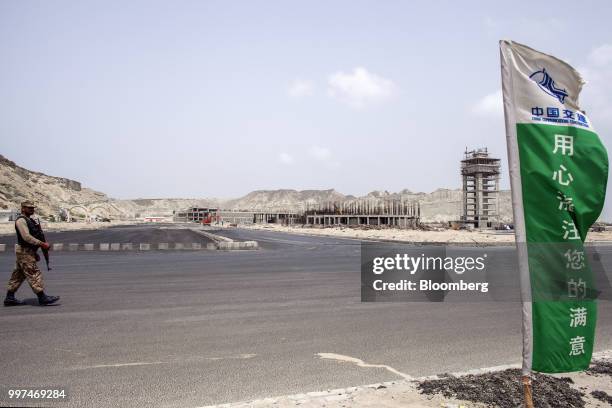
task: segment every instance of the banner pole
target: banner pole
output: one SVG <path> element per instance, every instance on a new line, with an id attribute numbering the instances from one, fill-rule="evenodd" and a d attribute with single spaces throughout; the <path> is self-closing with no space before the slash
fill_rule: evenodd
<path id="1" fill-rule="evenodd" d="M 513 76 L 514 57 L 510 49 L 512 41 L 501 40 L 500 45 L 500 51 L 503 98 L 508 156 L 508 165 L 510 178 L 515 236 L 521 293 L 522 309 L 522 365 L 523 385 L 525 377 L 530 380 L 532 359 L 532 341 L 533 337 L 532 326 L 532 317 L 531 286 L 528 260 L 526 231 L 522 191 L 521 169 L 516 130 L 516 113 Z"/>
<path id="2" fill-rule="evenodd" d="M 526 375 L 522 376 L 522 381 L 524 393 L 524 404 L 525 408 L 534 408 L 534 406 L 532 396 L 532 382 L 530 377 Z"/>

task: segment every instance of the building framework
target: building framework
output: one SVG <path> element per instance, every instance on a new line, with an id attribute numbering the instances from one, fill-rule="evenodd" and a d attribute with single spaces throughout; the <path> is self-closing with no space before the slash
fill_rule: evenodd
<path id="1" fill-rule="evenodd" d="M 256 223 L 272 223 L 286 225 L 291 225 L 295 224 L 302 223 L 304 218 L 303 215 L 295 212 L 255 212 L 253 222 Z"/>
<path id="2" fill-rule="evenodd" d="M 399 199 L 387 199 L 379 201 L 365 200 L 360 200 L 338 203 L 331 203 L 324 206 L 320 206 L 316 209 L 310 209 L 306 211 L 305 218 L 306 224 L 312 225 L 331 226 L 386 226 L 400 228 L 415 228 L 419 225 L 420 213 L 420 205 L 418 202 L 406 201 Z"/>
<path id="3" fill-rule="evenodd" d="M 196 222 L 200 223 L 204 221 L 212 219 L 213 217 L 217 217 L 218 209 L 216 208 L 209 208 L 193 207 L 186 210 L 177 212 L 174 215 L 174 221 L 183 222 Z"/>
<path id="4" fill-rule="evenodd" d="M 221 222 L 223 223 L 239 225 L 249 224 L 253 224 L 254 220 L 254 212 L 250 211 L 230 210 L 220 210 L 218 214 Z"/>
<path id="5" fill-rule="evenodd" d="M 464 158 L 461 162 L 461 172 L 463 184 L 463 214 L 460 220 L 464 223 L 473 225 L 476 228 L 491 228 L 496 227 L 499 221 L 499 190 L 500 168 L 500 159 L 496 158 L 490 157 L 486 148 L 469 151 L 465 151 Z"/>
<path id="6" fill-rule="evenodd" d="M 174 220 L 180 222 L 194 222 L 206 224 L 279 224 L 284 225 L 305 224 L 325 226 L 343 225 L 348 226 L 384 226 L 400 228 L 415 228 L 419 225 L 420 215 L 420 202 L 386 198 L 388 199 L 361 199 L 339 202 L 332 202 L 310 207 L 304 212 L 276 211 L 221 210 L 214 208 L 192 208 L 174 213 Z"/>
<path id="7" fill-rule="evenodd" d="M 237 210 L 220 210 L 216 208 L 198 208 L 194 207 L 183 211 L 176 212 L 174 215 L 174 221 L 181 222 L 212 223 L 218 224 L 222 223 L 233 224 L 261 224 L 270 223 L 288 225 L 292 225 L 298 223 L 303 223 L 304 218 L 302 214 L 295 212 L 280 211 L 272 212 Z"/>
<path id="8" fill-rule="evenodd" d="M 337 225 L 352 226 L 385 226 L 403 228 L 416 228 L 418 225 L 418 218 L 402 215 L 368 215 L 362 214 L 346 215 L 324 214 L 319 214 L 315 215 L 306 215 L 306 223 L 312 225 L 333 226 Z"/>

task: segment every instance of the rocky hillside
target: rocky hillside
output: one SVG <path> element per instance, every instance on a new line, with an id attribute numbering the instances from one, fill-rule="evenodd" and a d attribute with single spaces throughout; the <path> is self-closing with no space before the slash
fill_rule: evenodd
<path id="1" fill-rule="evenodd" d="M 220 208 L 223 201 L 216 199 L 195 199 L 173 198 L 163 198 L 159 199 L 148 199 L 116 200 L 113 201 L 113 206 L 120 210 L 124 217 L 133 218 L 141 218 L 147 216 L 172 216 L 174 212 L 186 209 L 192 207 L 207 207 Z"/>
<path id="2" fill-rule="evenodd" d="M 173 212 L 192 207 L 214 207 L 224 209 L 260 211 L 291 211 L 300 212 L 317 206 L 343 202 L 349 200 L 364 199 L 370 203 L 377 204 L 389 199 L 401 199 L 405 201 L 418 201 L 421 206 L 421 219 L 426 222 L 457 220 L 461 212 L 462 190 L 439 189 L 431 193 L 415 193 L 405 189 L 397 193 L 392 193 L 385 191 L 374 191 L 363 197 L 345 195 L 334 190 L 306 190 L 300 191 L 287 189 L 254 191 L 240 198 L 227 200 L 213 199 L 195 199 L 173 198 L 120 200 L 112 199 L 104 194 L 81 186 L 79 182 L 64 178 L 51 176 L 25 169 L 0 155 L 0 209 L 17 209 L 23 200 L 33 200 L 39 207 L 39 213 L 43 216 L 57 215 L 62 208 L 70 210 L 71 216 L 82 217 L 95 215 L 117 219 L 141 218 L 147 216 L 171 216 Z M 512 220 L 510 191 L 502 191 L 500 195 L 500 211 L 502 220 L 508 221 Z"/>
<path id="3" fill-rule="evenodd" d="M 300 191 L 287 189 L 282 189 L 278 190 L 262 190 L 254 191 L 241 198 L 226 201 L 221 205 L 227 209 L 265 211 L 304 211 L 310 206 L 318 205 L 320 203 L 332 202 L 345 200 L 346 196 L 332 189 L 328 190 L 304 190 Z"/>
<path id="4" fill-rule="evenodd" d="M 22 201 L 33 200 L 39 207 L 39 214 L 44 215 L 55 214 L 60 207 L 65 207 L 87 202 L 101 202 L 109 200 L 105 194 L 87 188 L 83 188 L 79 182 L 65 178 L 49 176 L 45 174 L 28 170 L 15 164 L 0 154 L 0 208 L 6 210 L 17 209 Z"/>
<path id="5" fill-rule="evenodd" d="M 23 168 L 0 154 L 0 209 L 7 210 L 17 210 L 22 201 L 30 200 L 37 204 L 39 215 L 44 216 L 58 216 L 61 209 L 69 209 L 72 216 L 81 217 L 97 215 L 107 217 L 123 219 L 138 218 L 150 215 L 172 215 L 173 211 L 179 210 L 192 206 L 220 206 L 219 200 L 196 199 L 150 199 L 116 200 L 109 197 L 103 193 L 82 187 L 80 182 L 60 177 L 51 176 Z"/>

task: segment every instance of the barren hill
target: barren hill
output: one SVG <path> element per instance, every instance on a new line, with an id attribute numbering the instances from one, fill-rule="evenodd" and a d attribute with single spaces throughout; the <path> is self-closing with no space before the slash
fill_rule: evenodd
<path id="1" fill-rule="evenodd" d="M 304 190 L 300 191 L 287 189 L 281 189 L 277 190 L 262 190 L 254 191 L 241 198 L 226 201 L 223 205 L 224 208 L 231 209 L 235 209 L 263 211 L 304 211 L 310 206 L 318 205 L 320 203 L 325 203 L 345 200 L 346 196 L 332 189 L 328 190 Z"/>
<path id="2" fill-rule="evenodd" d="M 82 188 L 81 183 L 66 178 L 50 176 L 42 173 L 31 171 L 19 166 L 0 154 L 0 209 L 17 209 L 22 201 L 31 200 L 35 202 L 41 215 L 55 214 L 59 208 L 88 202 L 102 202 L 110 199 L 104 194 L 87 188 Z"/>
<path id="3" fill-rule="evenodd" d="M 0 208 L 7 210 L 14 210 L 18 209 L 22 201 L 31 200 L 38 206 L 38 212 L 43 216 L 57 216 L 61 208 L 69 209 L 74 216 L 97 215 L 116 218 L 134 218 L 150 215 L 172 215 L 173 211 L 192 206 L 215 206 L 219 204 L 218 200 L 196 199 L 149 199 L 117 200 L 110 198 L 106 194 L 82 187 L 80 182 L 61 177 L 50 176 L 42 173 L 32 171 L 19 166 L 12 161 L 0 155 Z"/>

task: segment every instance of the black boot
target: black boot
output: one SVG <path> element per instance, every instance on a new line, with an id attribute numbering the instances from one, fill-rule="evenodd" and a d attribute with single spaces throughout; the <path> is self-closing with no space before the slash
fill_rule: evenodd
<path id="1" fill-rule="evenodd" d="M 46 295 L 43 290 L 42 292 L 38 293 L 37 294 L 39 302 L 39 305 L 43 306 L 48 305 L 50 305 L 58 301 L 61 298 L 58 296 L 52 296 Z"/>
<path id="2" fill-rule="evenodd" d="M 15 298 L 15 293 L 7 290 L 7 294 L 4 300 L 4 306 L 16 306 L 25 305 L 25 302 L 22 301 Z"/>

